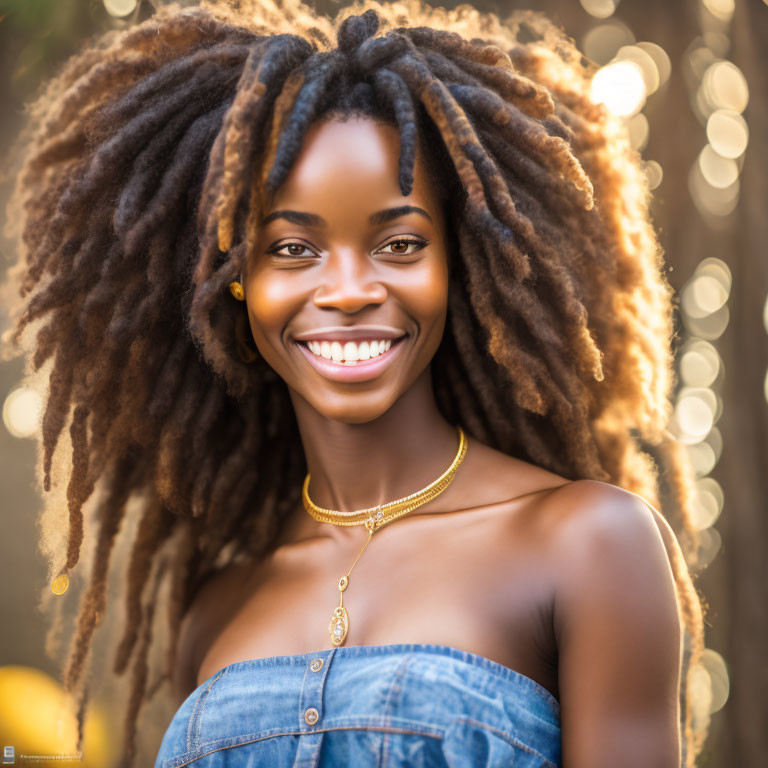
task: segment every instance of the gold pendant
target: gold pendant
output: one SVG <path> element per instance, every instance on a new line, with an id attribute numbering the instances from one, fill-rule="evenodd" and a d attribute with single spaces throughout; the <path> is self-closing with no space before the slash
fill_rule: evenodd
<path id="1" fill-rule="evenodd" d="M 340 593 L 340 605 L 335 608 L 329 625 L 329 632 L 331 641 L 334 646 L 339 646 L 343 644 L 347 636 L 349 628 L 349 617 L 347 612 L 343 605 L 343 592 L 348 585 L 348 577 L 344 576 L 340 578 L 338 586 Z"/>

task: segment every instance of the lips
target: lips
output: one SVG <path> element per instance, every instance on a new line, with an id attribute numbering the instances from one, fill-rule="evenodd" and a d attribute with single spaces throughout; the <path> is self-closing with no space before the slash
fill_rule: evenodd
<path id="1" fill-rule="evenodd" d="M 405 345 L 403 342 L 406 336 L 402 336 L 392 342 L 390 349 L 374 358 L 351 365 L 341 364 L 314 354 L 308 348 L 304 342 L 293 340 L 310 365 L 319 373 L 326 378 L 334 381 L 345 382 L 358 382 L 373 379 L 380 375 L 393 364 L 396 358 L 400 356 Z"/>

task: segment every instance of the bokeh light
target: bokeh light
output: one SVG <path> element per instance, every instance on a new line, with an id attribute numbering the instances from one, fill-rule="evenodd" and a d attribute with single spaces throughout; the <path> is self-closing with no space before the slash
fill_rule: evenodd
<path id="1" fill-rule="evenodd" d="M 139 0 L 103 0 L 105 8 L 109 14 L 115 17 L 123 17 L 129 15 L 136 9 Z"/>
<path id="2" fill-rule="evenodd" d="M 717 406 L 716 400 L 711 390 L 704 388 L 690 388 L 684 387 L 676 402 L 674 413 L 680 432 L 679 436 L 682 442 L 686 444 L 700 442 L 707 434 L 714 424 L 714 419 Z"/>
<path id="3" fill-rule="evenodd" d="M 707 436 L 705 441 L 710 445 L 715 453 L 716 458 L 718 461 L 722 454 L 723 446 L 723 439 L 720 431 L 715 425 Z"/>
<path id="4" fill-rule="evenodd" d="M 728 292 L 721 282 L 711 275 L 696 273 L 685 285 L 681 294 L 681 306 L 685 314 L 692 318 L 702 318 L 716 312 L 724 306 L 728 298 Z"/>
<path id="5" fill-rule="evenodd" d="M 729 37 L 723 32 L 716 29 L 708 29 L 703 32 L 703 38 L 704 42 L 717 58 L 723 58 L 727 56 L 731 46 Z"/>
<path id="6" fill-rule="evenodd" d="M 712 682 L 709 673 L 702 663 L 697 663 L 692 665 L 689 671 L 689 693 L 690 701 L 693 717 L 697 723 L 709 723 L 710 711 L 712 703 Z"/>
<path id="7" fill-rule="evenodd" d="M 644 41 L 636 43 L 636 46 L 646 52 L 653 60 L 655 64 L 659 79 L 659 86 L 663 85 L 669 79 L 671 72 L 671 62 L 669 57 L 665 50 L 660 46 L 652 42 Z"/>
<path id="8" fill-rule="evenodd" d="M 710 477 L 701 477 L 696 484 L 693 508 L 694 514 L 694 523 L 697 529 L 702 530 L 709 527 L 715 523 L 723 509 L 724 497 L 722 489 L 715 479 Z"/>
<path id="9" fill-rule="evenodd" d="M 692 443 L 688 443 L 686 447 L 697 475 L 702 476 L 709 474 L 719 460 L 722 454 L 723 446 L 722 435 L 717 426 L 713 426 L 705 438 L 700 442 Z"/>
<path id="10" fill-rule="evenodd" d="M 697 387 L 709 387 L 715 380 L 720 370 L 721 363 L 719 355 L 712 344 L 702 339 L 694 339 L 686 345 L 680 357 L 680 372 L 681 378 L 685 385 Z"/>
<path id="11" fill-rule="evenodd" d="M 699 543 L 695 562 L 698 570 L 709 567 L 722 547 L 721 535 L 714 526 L 724 509 L 724 493 L 718 482 L 709 475 L 715 467 L 723 451 L 722 434 L 715 425 L 722 415 L 723 400 L 718 391 L 724 372 L 723 362 L 712 342 L 723 334 L 729 322 L 729 300 L 732 283 L 731 270 L 722 259 L 711 257 L 702 260 L 680 292 L 680 312 L 688 337 L 678 356 L 680 388 L 677 394 L 670 429 L 686 447 L 696 478 L 691 510 L 692 523 L 698 532 Z M 740 194 L 740 174 L 749 138 L 747 123 L 741 115 L 750 99 L 747 83 L 739 68 L 723 58 L 730 49 L 730 38 L 725 32 L 734 12 L 734 0 L 702 0 L 699 17 L 703 34 L 691 43 L 683 60 L 683 71 L 693 112 L 706 131 L 707 143 L 691 166 L 688 176 L 688 189 L 694 204 L 709 227 L 722 230 L 730 225 L 727 218 L 737 207 Z M 729 679 L 722 655 L 705 647 L 698 663 L 691 668 L 691 701 L 698 732 L 708 729 L 711 714 L 723 706 L 728 697 Z M 766 376 L 766 396 L 768 400 L 768 380 Z"/>
<path id="12" fill-rule="evenodd" d="M 728 22 L 734 14 L 734 0 L 702 0 L 704 7 L 714 16 L 721 21 Z"/>
<path id="13" fill-rule="evenodd" d="M 607 18 L 613 14 L 619 1 L 617 0 L 580 0 L 582 6 L 587 13 L 596 18 L 603 19 Z"/>
<path id="14" fill-rule="evenodd" d="M 7 430 L 15 437 L 31 437 L 36 433 L 39 427 L 42 410 L 42 398 L 38 392 L 28 387 L 18 387 L 9 393 L 4 402 L 2 413 L 3 421 Z"/>
<path id="15" fill-rule="evenodd" d="M 721 335 L 727 325 L 729 312 L 727 306 L 732 280 L 730 269 L 724 261 L 715 257 L 707 257 L 700 262 L 691 278 L 686 282 L 681 291 L 680 306 L 684 322 L 692 334 L 706 340 L 711 340 Z M 713 361 L 712 352 L 707 346 L 698 345 L 698 351 Z M 686 351 L 695 348 L 686 345 L 681 362 L 681 375 L 685 375 L 682 365 Z"/>
<path id="16" fill-rule="evenodd" d="M 708 184 L 718 189 L 724 189 L 732 186 L 737 180 L 739 176 L 739 169 L 735 160 L 721 156 L 714 150 L 711 144 L 707 144 L 702 150 L 699 156 L 698 160 L 701 171 Z"/>
<path id="17" fill-rule="evenodd" d="M 620 60 L 611 62 L 596 72 L 591 82 L 591 92 L 592 100 L 597 103 L 604 103 L 611 112 L 618 116 L 629 116 L 640 110 L 645 102 L 646 91 L 643 73 L 639 66 L 633 61 Z"/>
<path id="18" fill-rule="evenodd" d="M 729 309 L 727 304 L 718 311 L 700 318 L 696 318 L 683 313 L 683 319 L 686 329 L 690 334 L 708 340 L 713 341 L 721 337 L 728 324 L 730 317 Z"/>
<path id="19" fill-rule="evenodd" d="M 725 661 L 721 654 L 710 648 L 705 648 L 702 652 L 700 659 L 700 663 L 706 668 L 711 680 L 712 701 L 710 707 L 710 713 L 713 713 L 721 709 L 727 701 L 729 694 L 729 676 Z"/>
<path id="20" fill-rule="evenodd" d="M 699 542 L 699 546 L 697 554 L 697 568 L 703 569 L 709 566 L 714 560 L 721 548 L 722 542 L 722 538 L 716 527 L 708 527 L 698 532 Z"/>
<path id="21" fill-rule="evenodd" d="M 708 474 L 713 470 L 717 463 L 717 457 L 710 443 L 705 440 L 701 442 L 689 444 L 687 448 L 689 459 L 694 470 L 697 476 L 703 476 Z"/>
<path id="22" fill-rule="evenodd" d="M 642 73 L 645 86 L 646 95 L 650 95 L 658 89 L 660 82 L 660 78 L 658 69 L 654 59 L 648 52 L 639 46 L 635 45 L 628 45 L 620 48 L 616 54 L 616 60 L 621 61 L 630 61 L 634 63 L 638 66 Z"/>
<path id="23" fill-rule="evenodd" d="M 649 189 L 653 190 L 659 186 L 663 178 L 663 170 L 660 164 L 656 161 L 651 160 L 645 163 L 643 167 L 648 181 Z"/>
<path id="24" fill-rule="evenodd" d="M 708 728 L 711 715 L 721 709 L 727 700 L 729 693 L 729 677 L 725 661 L 721 655 L 712 649 L 705 647 L 698 662 L 690 667 L 690 699 L 694 721 L 704 728 Z"/>
<path id="25" fill-rule="evenodd" d="M 728 292 L 724 285 L 713 276 L 700 273 L 692 283 L 690 289 L 695 301 L 696 305 L 703 310 L 704 314 L 709 314 L 716 311 L 722 307 L 728 299 Z"/>
<path id="26" fill-rule="evenodd" d="M 65 691 L 60 683 L 45 672 L 28 666 L 9 665 L 0 667 L 0 743 L 15 746 L 17 756 L 22 754 L 51 756 L 31 763 L 24 761 L 22 765 L 37 764 L 57 764 L 78 765 L 84 768 L 101 768 L 115 764 L 113 738 L 109 731 L 105 708 L 93 698 L 87 709 L 84 725 L 82 752 L 79 758 L 64 759 L 64 755 L 76 755 L 77 731 L 76 704 L 71 694 Z"/>
<path id="27" fill-rule="evenodd" d="M 720 109 L 712 113 L 707 122 L 707 137 L 712 147 L 717 154 L 725 158 L 736 158 L 743 154 L 748 144 L 748 130 L 746 122 L 740 113 L 730 110 Z"/>
<path id="28" fill-rule="evenodd" d="M 703 77 L 701 87 L 701 93 L 704 103 L 710 108 L 709 112 L 723 108 L 740 113 L 746 108 L 749 98 L 749 89 L 745 78 L 740 69 L 730 61 L 720 60 L 713 63 L 708 67 Z"/>
<path id="29" fill-rule="evenodd" d="M 726 291 L 730 293 L 732 282 L 732 276 L 731 271 L 726 262 L 716 257 L 707 257 L 700 262 L 696 268 L 696 273 L 700 275 L 709 275 L 715 277 L 724 287 Z"/>
<path id="30" fill-rule="evenodd" d="M 768 332 L 768 298 L 767 296 L 763 309 L 763 323 L 767 334 Z"/>
<path id="31" fill-rule="evenodd" d="M 711 65 L 717 62 L 719 58 L 710 47 L 706 45 L 706 41 L 702 36 L 694 40 L 689 47 L 686 62 L 690 70 L 691 76 L 700 82 L 705 73 Z M 689 85 L 693 84 L 689 82 Z"/>
<path id="32" fill-rule="evenodd" d="M 738 204 L 740 192 L 740 184 L 738 177 L 731 185 L 721 188 L 711 185 L 703 175 L 701 164 L 698 159 L 692 164 L 688 179 L 688 186 L 691 197 L 698 210 L 710 222 L 714 221 L 709 217 L 725 217 L 732 213 Z"/>
<path id="33" fill-rule="evenodd" d="M 634 43 L 635 37 L 630 28 L 622 22 L 616 19 L 611 19 L 592 28 L 583 36 L 582 49 L 586 57 L 599 65 L 604 65 L 611 61 L 621 47 Z"/>

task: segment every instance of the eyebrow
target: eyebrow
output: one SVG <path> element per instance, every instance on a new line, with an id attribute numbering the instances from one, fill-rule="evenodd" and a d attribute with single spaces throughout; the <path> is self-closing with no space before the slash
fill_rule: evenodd
<path id="1" fill-rule="evenodd" d="M 327 222 L 321 217 L 315 214 L 290 210 L 277 210 L 267 215 L 262 221 L 262 226 L 266 225 L 272 221 L 281 218 L 298 225 L 312 227 L 327 227 Z M 417 213 L 425 217 L 432 223 L 433 219 L 427 211 L 417 206 L 405 205 L 379 211 L 369 216 L 369 225 L 374 226 L 380 225 L 410 213 Z"/>

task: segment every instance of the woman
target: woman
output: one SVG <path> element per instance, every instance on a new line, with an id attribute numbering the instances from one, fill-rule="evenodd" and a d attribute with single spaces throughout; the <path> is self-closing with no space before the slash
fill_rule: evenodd
<path id="1" fill-rule="evenodd" d="M 42 317 L 51 316 L 28 347 L 34 371 L 55 354 L 43 427 L 42 482 L 50 490 L 56 439 L 69 421 L 72 446 L 67 542 L 48 549 L 57 593 L 77 563 L 84 535 L 96 525 L 95 552 L 62 678 L 87 701 L 86 659 L 95 628 L 104 617 L 110 556 L 124 519 L 137 522 L 125 579 L 125 623 L 113 666 L 120 675 L 134 657 L 134 682 L 126 719 L 126 763 L 131 761 L 139 707 L 168 680 L 177 705 L 155 765 L 413 765 L 691 766 L 703 740 L 687 682 L 702 645 L 702 610 L 674 531 L 656 509 L 659 479 L 668 481 L 692 563 L 687 464 L 669 432 L 671 290 L 664 280 L 639 163 L 614 120 L 586 97 L 591 70 L 565 36 L 539 14 L 516 14 L 504 25 L 465 6 L 452 14 L 413 3 L 354 5 L 329 22 L 302 5 L 252 0 L 233 9 L 213 2 L 192 10 L 169 6 L 135 28 L 97 40 L 72 59 L 36 103 L 15 198 L 25 258 L 13 272 L 23 298 L 13 339 Z M 170 606 L 166 664 L 148 684 L 157 594 Z M 43 525 L 57 530 L 53 502 Z"/>

